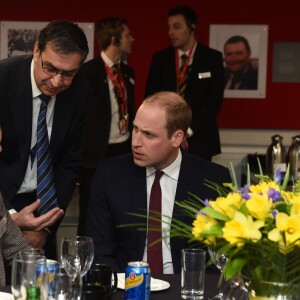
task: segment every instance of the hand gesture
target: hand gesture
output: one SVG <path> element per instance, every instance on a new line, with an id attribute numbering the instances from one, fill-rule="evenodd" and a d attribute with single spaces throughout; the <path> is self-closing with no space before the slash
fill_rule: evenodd
<path id="1" fill-rule="evenodd" d="M 16 224 L 23 230 L 39 231 L 54 224 L 64 213 L 64 211 L 58 207 L 54 208 L 48 212 L 38 217 L 34 217 L 34 210 L 35 212 L 38 208 L 40 204 L 40 200 L 39 199 L 32 203 L 32 204 L 25 207 L 20 211 L 11 215 L 11 217 Z"/>

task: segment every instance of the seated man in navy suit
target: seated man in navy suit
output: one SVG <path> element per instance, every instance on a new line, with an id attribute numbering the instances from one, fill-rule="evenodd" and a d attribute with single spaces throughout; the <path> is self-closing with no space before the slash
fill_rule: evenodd
<path id="1" fill-rule="evenodd" d="M 172 92 L 160 92 L 146 98 L 138 110 L 133 124 L 132 141 L 132 154 L 122 156 L 105 160 L 99 163 L 92 184 L 88 208 L 87 229 L 87 234 L 94 239 L 95 253 L 95 262 L 99 262 L 112 264 L 117 271 L 124 272 L 127 262 L 134 261 L 149 260 L 148 254 L 152 247 L 147 248 L 148 233 L 129 226 L 122 227 L 118 225 L 141 223 L 147 226 L 146 218 L 132 216 L 132 213 L 143 214 L 149 213 L 150 192 L 153 184 L 156 171 L 160 170 L 164 172 L 160 179 L 161 193 L 161 214 L 179 219 L 184 222 L 191 222 L 190 218 L 180 213 L 180 209 L 174 201 L 186 200 L 189 196 L 188 192 L 194 193 L 202 199 L 217 197 L 216 192 L 204 185 L 204 180 L 209 180 L 220 184 L 224 182 L 232 182 L 228 169 L 183 151 L 179 148 L 186 137 L 192 118 L 191 109 L 181 96 Z M 189 246 L 187 239 L 167 238 L 161 243 L 162 260 L 161 273 L 179 273 L 181 249 Z M 162 222 L 163 231 L 168 231 L 167 224 Z"/>

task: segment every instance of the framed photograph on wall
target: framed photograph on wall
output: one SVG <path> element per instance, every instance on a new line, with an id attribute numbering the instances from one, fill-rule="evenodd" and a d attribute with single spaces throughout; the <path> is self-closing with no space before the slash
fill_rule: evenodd
<path id="1" fill-rule="evenodd" d="M 268 25 L 210 25 L 210 34 L 209 43 L 210 47 L 221 51 L 223 54 L 225 73 L 225 87 L 224 98 L 265 98 L 266 94 L 267 53 L 268 37 Z"/>
<path id="2" fill-rule="evenodd" d="M 32 22 L 10 21 L 1 21 L 1 38 L 0 57 L 1 59 L 17 55 L 31 54 L 33 50 L 34 44 L 37 39 L 38 34 L 40 30 L 48 24 L 48 22 Z M 84 30 L 88 41 L 89 49 L 89 54 L 87 60 L 93 59 L 94 45 L 94 23 L 88 23 L 80 22 L 76 23 Z"/>

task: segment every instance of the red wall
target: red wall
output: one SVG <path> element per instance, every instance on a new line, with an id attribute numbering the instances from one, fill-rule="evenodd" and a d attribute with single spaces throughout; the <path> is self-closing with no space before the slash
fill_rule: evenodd
<path id="1" fill-rule="evenodd" d="M 129 26 L 135 39 L 132 54 L 129 58 L 129 63 L 135 71 L 136 77 L 136 105 L 138 106 L 143 98 L 145 83 L 150 62 L 153 53 L 169 45 L 167 33 L 167 12 L 171 7 L 183 3 L 192 7 L 197 11 L 199 19 L 198 32 L 198 40 L 207 46 L 209 42 L 209 24 L 253 24 L 269 26 L 267 69 L 266 99 L 236 99 L 225 98 L 222 110 L 219 116 L 219 125 L 223 128 L 264 128 L 295 129 L 300 128 L 299 108 L 300 94 L 300 83 L 272 83 L 273 42 L 300 42 L 300 10 L 296 8 L 296 1 L 290 0 L 280 3 L 258 0 L 245 1 L 235 0 L 228 1 L 218 0 L 214 1 L 186 0 L 182 1 L 170 0 L 121 0 L 103 1 L 91 0 L 81 1 L 77 0 L 43 1 L 32 0 L 18 1 L 6 1 L 1 4 L 0 15 L 0 21 L 47 21 L 62 18 L 80 22 L 94 22 L 104 17 L 119 16 L 127 18 Z M 99 50 L 95 45 L 95 56 Z"/>

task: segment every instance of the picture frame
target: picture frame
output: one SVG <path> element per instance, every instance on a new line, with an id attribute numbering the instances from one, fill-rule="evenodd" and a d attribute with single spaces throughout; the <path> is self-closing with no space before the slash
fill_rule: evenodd
<path id="1" fill-rule="evenodd" d="M 227 79 L 225 83 L 224 98 L 266 98 L 266 85 L 267 63 L 268 30 L 268 25 L 214 25 L 210 25 L 209 46 L 223 53 L 224 66 L 226 75 L 231 70 L 227 66 L 224 51 L 224 46 L 228 39 L 233 37 L 240 36 L 247 40 L 251 50 L 250 62 L 251 66 L 247 69 L 256 69 L 256 81 L 251 88 L 247 88 L 247 86 L 237 85 L 234 87 L 230 83 L 226 84 Z"/>
<path id="2" fill-rule="evenodd" d="M 37 38 L 39 31 L 46 26 L 49 22 L 40 22 L 6 21 L 0 21 L 1 28 L 0 39 L 0 59 L 6 58 L 11 56 L 27 54 L 31 54 L 33 49 L 34 44 Z M 94 23 L 76 22 L 83 30 L 87 38 L 89 47 L 89 52 L 88 56 L 86 60 L 87 61 L 93 58 L 94 48 Z"/>

